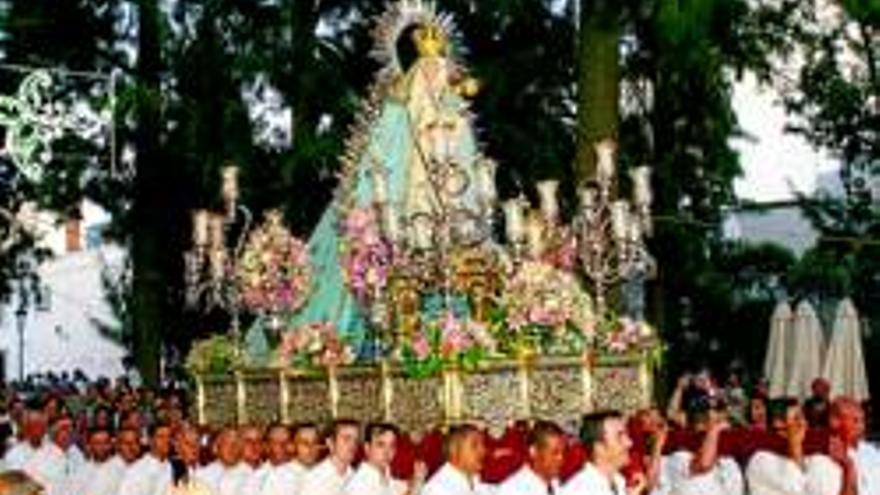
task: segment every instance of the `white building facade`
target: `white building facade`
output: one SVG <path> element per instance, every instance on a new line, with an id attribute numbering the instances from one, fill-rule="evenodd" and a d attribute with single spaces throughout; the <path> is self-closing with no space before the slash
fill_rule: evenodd
<path id="1" fill-rule="evenodd" d="M 103 234 L 110 220 L 109 214 L 93 204 L 84 201 L 80 209 L 80 219 L 65 222 L 47 213 L 31 213 L 26 222 L 39 234 L 40 244 L 52 252 L 54 256 L 36 268 L 40 278 L 40 297 L 35 299 L 32 295 L 25 305 L 20 304 L 19 293 L 14 284 L 12 298 L 0 308 L 0 370 L 5 380 L 13 380 L 36 373 L 82 370 L 91 378 L 102 376 L 112 378 L 123 374 L 122 359 L 126 352 L 120 344 L 100 334 L 99 324 L 111 326 L 119 325 L 106 299 L 102 274 L 117 276 L 124 268 L 125 252 L 116 245 L 105 243 Z"/>

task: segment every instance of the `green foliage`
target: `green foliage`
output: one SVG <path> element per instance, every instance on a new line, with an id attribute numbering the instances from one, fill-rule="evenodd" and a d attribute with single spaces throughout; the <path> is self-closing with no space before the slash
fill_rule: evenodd
<path id="1" fill-rule="evenodd" d="M 186 358 L 186 367 L 190 372 L 208 374 L 228 374 L 244 364 L 241 353 L 236 344 L 228 335 L 218 334 L 196 342 L 193 346 Z"/>

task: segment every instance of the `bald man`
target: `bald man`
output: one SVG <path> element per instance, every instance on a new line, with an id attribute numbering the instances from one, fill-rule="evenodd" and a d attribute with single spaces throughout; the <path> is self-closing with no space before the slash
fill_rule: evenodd
<path id="1" fill-rule="evenodd" d="M 865 420 L 863 408 L 857 401 L 846 397 L 842 397 L 834 400 L 831 405 L 829 417 L 829 424 L 831 432 L 829 454 L 842 468 L 842 482 L 843 488 L 840 495 L 880 495 L 880 450 L 865 441 Z"/>

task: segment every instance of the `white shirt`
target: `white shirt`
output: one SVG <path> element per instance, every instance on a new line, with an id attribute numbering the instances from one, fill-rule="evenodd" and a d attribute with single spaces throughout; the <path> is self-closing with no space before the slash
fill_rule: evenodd
<path id="1" fill-rule="evenodd" d="M 625 479 L 618 473 L 615 473 L 611 481 L 603 474 L 591 463 L 587 463 L 581 470 L 564 485 L 560 491 L 560 495 L 627 495 Z"/>
<path id="2" fill-rule="evenodd" d="M 298 495 L 307 469 L 300 463 L 294 461 L 279 465 L 267 465 L 266 469 L 267 473 L 260 493 L 255 495 Z"/>
<path id="3" fill-rule="evenodd" d="M 706 472 L 694 475 L 690 473 L 694 455 L 688 451 L 679 451 L 662 458 L 659 485 L 652 491 L 652 495 L 745 495 L 745 482 L 740 468 L 736 461 L 728 457 L 719 458 L 717 464 Z"/>
<path id="4" fill-rule="evenodd" d="M 752 456 L 746 468 L 746 477 L 751 495 L 838 495 L 842 486 L 842 469 L 832 460 L 828 457 L 823 455 L 813 455 L 805 458 L 803 468 L 787 457 L 765 451 L 759 451 Z"/>
<path id="5" fill-rule="evenodd" d="M 7 451 L 3 459 L 3 468 L 9 470 L 18 470 L 22 469 L 32 456 L 36 453 L 37 449 L 33 448 L 28 442 L 17 442 Z M 45 441 L 43 445 L 45 447 Z"/>
<path id="6" fill-rule="evenodd" d="M 75 476 L 75 480 L 72 485 L 71 493 L 86 495 L 117 495 L 118 488 L 125 470 L 124 462 L 119 457 L 113 457 L 102 463 L 97 463 L 93 461 L 86 462 Z"/>
<path id="7" fill-rule="evenodd" d="M 268 472 L 268 468 L 264 463 L 255 468 L 243 462 L 243 471 L 244 471 L 242 484 L 239 492 L 243 495 L 259 495 L 261 492 Z"/>
<path id="8" fill-rule="evenodd" d="M 560 492 L 560 485 L 559 481 L 555 479 L 551 481 L 549 485 L 531 469 L 529 465 L 525 465 L 499 485 L 496 495 L 548 495 L 551 493 L 555 494 Z"/>
<path id="9" fill-rule="evenodd" d="M 149 454 L 148 454 L 126 468 L 119 486 L 119 493 L 127 495 L 163 495 L 166 487 L 170 484 L 171 476 L 169 462 L 161 461 Z"/>
<path id="10" fill-rule="evenodd" d="M 329 456 L 313 468 L 304 476 L 300 493 L 303 495 L 340 495 L 344 486 L 352 475 L 352 470 L 350 466 L 346 468 L 345 473 L 340 473 Z"/>
<path id="11" fill-rule="evenodd" d="M 232 467 L 227 467 L 218 461 L 215 461 L 205 468 L 197 472 L 195 478 L 205 485 L 212 492 L 217 495 L 252 495 L 250 494 L 242 494 L 241 490 L 249 473 L 248 469 L 244 464 L 240 463 Z"/>
<path id="12" fill-rule="evenodd" d="M 179 486 L 172 486 L 170 483 L 163 495 L 214 495 L 214 493 L 203 483 L 196 479 L 190 479 L 189 481 Z"/>
<path id="13" fill-rule="evenodd" d="M 858 491 L 859 495 L 880 495 L 880 450 L 867 442 L 861 441 L 855 450 L 851 451 L 850 455 L 855 464 L 858 477 Z"/>
<path id="14" fill-rule="evenodd" d="M 367 462 L 362 462 L 344 487 L 342 493 L 346 495 L 401 495 L 405 493 L 407 489 L 407 485 L 403 482 L 392 478 L 390 472 L 383 473 L 373 465 Z"/>
<path id="15" fill-rule="evenodd" d="M 21 468 L 25 472 L 44 487 L 47 494 L 53 495 L 57 493 L 57 487 L 63 483 L 67 470 L 64 453 L 56 444 L 49 442 L 44 442 L 42 446 L 34 451 Z"/>
<path id="16" fill-rule="evenodd" d="M 481 482 L 478 478 L 470 477 L 447 462 L 431 477 L 422 490 L 421 495 L 485 495 L 493 493 L 491 487 Z"/>

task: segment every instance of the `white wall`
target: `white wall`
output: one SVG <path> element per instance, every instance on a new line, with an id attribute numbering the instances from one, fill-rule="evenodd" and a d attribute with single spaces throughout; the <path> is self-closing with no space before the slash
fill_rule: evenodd
<path id="1" fill-rule="evenodd" d="M 95 318 L 112 324 L 113 316 L 105 300 L 101 277 L 102 269 L 109 266 L 117 274 L 122 267 L 125 254 L 119 247 L 105 244 L 88 246 L 85 240 L 87 228 L 108 224 L 109 216 L 95 205 L 86 203 L 81 209 L 82 220 L 83 251 L 65 253 L 65 233 L 63 224 L 58 224 L 50 215 L 40 214 L 39 227 L 43 234 L 43 245 L 53 250 L 56 256 L 39 267 L 41 283 L 47 290 L 49 305 L 43 310 L 31 306 L 25 319 L 24 346 L 25 374 L 40 372 L 81 369 L 91 376 L 102 376 L 114 377 L 122 374 L 121 360 L 125 353 L 122 347 L 100 335 L 92 322 Z M 18 379 L 19 360 L 19 337 L 16 313 L 18 302 L 14 294 L 9 304 L 0 307 L 0 352 L 5 353 L 5 378 Z"/>

